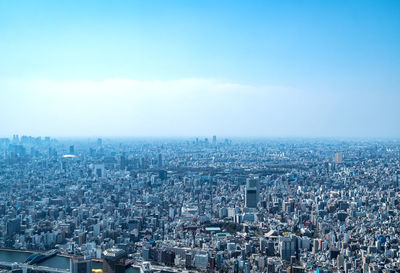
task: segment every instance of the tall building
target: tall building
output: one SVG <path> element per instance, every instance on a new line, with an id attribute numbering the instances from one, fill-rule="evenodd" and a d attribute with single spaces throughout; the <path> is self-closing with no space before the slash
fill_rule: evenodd
<path id="1" fill-rule="evenodd" d="M 19 233 L 21 228 L 21 220 L 17 218 L 15 218 L 7 221 L 6 226 L 6 235 L 9 236 L 10 236 L 16 233 Z"/>
<path id="2" fill-rule="evenodd" d="M 195 267 L 205 269 L 208 267 L 208 253 L 202 254 L 198 253 L 200 254 L 196 254 L 194 258 L 195 263 Z"/>
<path id="3" fill-rule="evenodd" d="M 92 269 L 91 260 L 86 260 L 82 258 L 73 258 L 71 259 L 70 260 L 70 267 L 71 273 L 91 273 Z"/>
<path id="4" fill-rule="evenodd" d="M 115 248 L 110 248 L 112 249 L 108 249 L 103 252 L 103 273 L 124 273 L 125 271 L 125 265 L 126 253 L 124 250 Z"/>
<path id="5" fill-rule="evenodd" d="M 16 134 L 14 136 L 13 134 L 12 143 L 15 143 L 13 144 L 18 143 L 19 143 L 19 136 L 20 135 Z"/>
<path id="6" fill-rule="evenodd" d="M 104 164 L 95 164 L 94 167 L 94 173 L 96 177 L 100 178 L 105 177 L 105 168 Z"/>
<path id="7" fill-rule="evenodd" d="M 124 170 L 126 167 L 127 166 L 126 161 L 127 161 L 126 159 L 125 152 L 122 156 L 121 154 L 120 161 L 120 169 Z"/>
<path id="8" fill-rule="evenodd" d="M 341 153 L 336 153 L 335 156 L 335 163 L 337 164 L 341 164 L 343 161 L 343 154 Z"/>
<path id="9" fill-rule="evenodd" d="M 396 178 L 396 187 L 400 187 L 400 171 L 398 171 L 395 180 Z"/>
<path id="10" fill-rule="evenodd" d="M 163 154 L 159 153 L 158 158 L 158 167 L 162 167 L 163 166 L 163 162 L 162 155 Z"/>
<path id="11" fill-rule="evenodd" d="M 295 237 L 284 237 L 280 239 L 279 246 L 280 256 L 282 260 L 290 261 L 291 256 L 295 256 L 296 254 L 296 252 Z"/>
<path id="12" fill-rule="evenodd" d="M 256 179 L 247 179 L 245 191 L 245 207 L 250 208 L 257 208 L 258 198 L 258 180 Z"/>
<path id="13" fill-rule="evenodd" d="M 159 170 L 159 178 L 162 180 L 166 180 L 167 178 L 167 171 L 165 170 Z"/>
<path id="14" fill-rule="evenodd" d="M 217 139 L 215 135 L 213 137 L 212 144 L 215 145 L 217 144 Z"/>
<path id="15" fill-rule="evenodd" d="M 69 148 L 69 154 L 73 155 L 75 153 L 74 149 L 74 145 L 71 145 Z"/>

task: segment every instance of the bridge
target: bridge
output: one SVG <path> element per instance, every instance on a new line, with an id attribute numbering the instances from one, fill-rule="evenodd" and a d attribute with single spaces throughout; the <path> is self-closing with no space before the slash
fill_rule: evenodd
<path id="1" fill-rule="evenodd" d="M 30 265 L 34 265 L 44 261 L 54 256 L 58 253 L 58 250 L 54 249 L 52 250 L 51 250 L 42 254 L 40 253 L 36 253 L 31 255 L 26 259 L 24 263 Z"/>
<path id="2" fill-rule="evenodd" d="M 25 272 L 24 269 L 35 271 L 45 272 L 52 273 L 50 272 L 61 273 L 70 273 L 70 270 L 61 269 L 53 268 L 45 266 L 41 266 L 31 265 L 25 263 L 7 262 L 0 262 L 0 266 L 1 268 L 12 269 L 16 269 L 18 268 L 23 270 L 23 272 Z"/>

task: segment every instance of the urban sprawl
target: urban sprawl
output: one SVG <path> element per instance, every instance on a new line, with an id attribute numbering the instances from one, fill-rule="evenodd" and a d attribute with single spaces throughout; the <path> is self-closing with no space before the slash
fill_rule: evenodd
<path id="1" fill-rule="evenodd" d="M 400 272 L 399 246 L 400 242 L 400 142 L 396 140 L 326 139 L 220 139 L 214 136 L 210 138 L 152 139 L 58 139 L 14 135 L 0 140 L 0 248 L 39 251 L 55 250 L 59 253 L 77 257 L 77 264 L 84 264 L 87 271 L 78 266 L 71 266 L 71 272 L 91 272 L 90 262 L 104 258 L 103 271 L 120 273 L 125 269 L 117 264 L 131 263 L 143 272 L 160 271 L 191 272 L 345 272 L 379 273 Z"/>

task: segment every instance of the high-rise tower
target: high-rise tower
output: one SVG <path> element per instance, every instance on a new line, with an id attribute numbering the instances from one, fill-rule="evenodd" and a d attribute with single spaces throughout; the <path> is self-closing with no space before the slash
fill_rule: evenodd
<path id="1" fill-rule="evenodd" d="M 250 208 L 257 208 L 258 198 L 258 180 L 256 179 L 247 179 L 245 191 L 245 207 Z"/>

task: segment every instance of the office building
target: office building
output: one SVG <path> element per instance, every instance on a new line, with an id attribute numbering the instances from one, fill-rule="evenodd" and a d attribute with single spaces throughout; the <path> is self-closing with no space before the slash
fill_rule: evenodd
<path id="1" fill-rule="evenodd" d="M 91 262 L 91 260 L 86 260 L 82 258 L 71 258 L 70 261 L 70 267 L 71 273 L 91 273 L 92 269 Z"/>
<path id="2" fill-rule="evenodd" d="M 208 254 L 199 254 L 195 255 L 195 267 L 199 268 L 203 268 L 204 269 L 208 267 Z"/>
<path id="3" fill-rule="evenodd" d="M 341 153 L 336 153 L 335 156 L 335 163 L 337 164 L 341 164 L 343 161 L 343 154 Z"/>
<path id="4" fill-rule="evenodd" d="M 162 155 L 163 154 L 159 153 L 158 158 L 158 167 L 162 168 L 161 167 L 163 166 L 163 162 Z"/>
<path id="5" fill-rule="evenodd" d="M 258 180 L 254 179 L 248 179 L 246 184 L 245 193 L 245 207 L 248 208 L 257 208 L 258 198 Z"/>
<path id="6" fill-rule="evenodd" d="M 110 248 L 112 249 L 108 249 L 103 252 L 103 273 L 124 273 L 125 271 L 125 265 L 126 253 L 124 250 L 115 248 Z"/>
<path id="7" fill-rule="evenodd" d="M 295 237 L 284 237 L 280 239 L 279 246 L 280 256 L 282 260 L 290 261 L 290 259 L 291 257 L 296 255 L 296 247 L 295 243 L 296 239 Z"/>
<path id="8" fill-rule="evenodd" d="M 97 178 L 100 178 L 105 177 L 105 168 L 104 164 L 95 164 L 94 167 L 94 173 Z"/>

